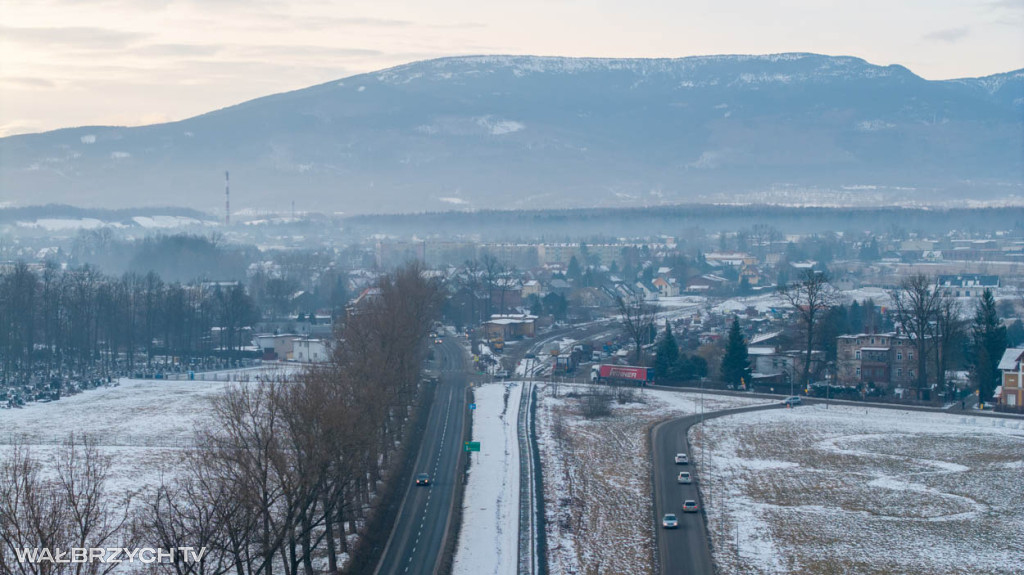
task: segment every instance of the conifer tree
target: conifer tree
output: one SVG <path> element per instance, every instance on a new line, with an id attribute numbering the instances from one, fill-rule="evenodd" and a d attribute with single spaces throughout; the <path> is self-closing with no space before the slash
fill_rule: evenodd
<path id="1" fill-rule="evenodd" d="M 728 384 L 737 385 L 743 383 L 749 383 L 751 371 L 749 366 L 748 349 L 746 342 L 741 332 L 738 318 L 735 317 L 729 332 L 726 351 L 721 364 L 723 380 Z"/>
<path id="2" fill-rule="evenodd" d="M 661 379 L 666 379 L 673 380 L 678 378 L 679 351 L 678 344 L 671 330 L 670 323 L 666 321 L 664 334 L 660 340 L 656 352 L 656 356 L 654 364 L 655 370 L 655 376 Z"/>
<path id="3" fill-rule="evenodd" d="M 972 329 L 972 373 L 974 382 L 978 389 L 980 402 L 987 402 L 991 399 L 999 378 L 998 364 L 1006 348 L 1006 328 L 1001 325 L 997 313 L 994 298 L 990 290 L 986 289 L 983 293 L 978 303 Z"/>

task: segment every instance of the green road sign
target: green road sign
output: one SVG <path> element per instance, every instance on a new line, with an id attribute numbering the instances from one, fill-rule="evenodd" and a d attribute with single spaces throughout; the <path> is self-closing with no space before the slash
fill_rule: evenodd
<path id="1" fill-rule="evenodd" d="M 480 442 L 464 442 L 464 451 L 469 452 L 475 451 L 479 452 L 481 447 Z"/>

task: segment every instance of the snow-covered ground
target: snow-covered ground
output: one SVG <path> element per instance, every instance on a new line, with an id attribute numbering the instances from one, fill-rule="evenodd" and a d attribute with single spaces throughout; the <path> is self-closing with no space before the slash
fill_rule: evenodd
<path id="1" fill-rule="evenodd" d="M 471 454 L 472 460 L 463 502 L 463 518 L 453 570 L 456 575 L 497 574 L 515 575 L 517 571 L 519 500 L 519 451 L 517 435 L 517 419 L 522 389 L 521 382 L 484 384 L 474 389 L 474 401 L 477 407 L 472 414 L 472 440 L 481 442 L 481 452 Z"/>
<path id="2" fill-rule="evenodd" d="M 45 461 L 70 434 L 85 435 L 96 441 L 101 452 L 112 457 L 111 480 L 108 488 L 115 492 L 124 489 L 139 489 L 158 484 L 162 476 L 167 477 L 181 468 L 180 449 L 189 445 L 193 429 L 209 415 L 211 398 L 222 392 L 227 384 L 223 381 L 134 380 L 125 378 L 120 380 L 118 385 L 90 390 L 49 403 L 31 403 L 24 408 L 0 410 L 0 458 L 7 457 L 16 441 L 28 447 L 33 455 Z M 271 377 L 295 372 L 296 367 L 286 365 L 270 369 L 258 368 L 217 372 L 222 378 L 230 374 L 235 380 L 245 376 Z"/>
<path id="3" fill-rule="evenodd" d="M 563 384 L 542 384 L 538 398 L 536 424 L 543 471 L 549 573 L 555 575 L 577 573 L 619 573 L 642 574 L 651 572 L 654 537 L 651 511 L 650 459 L 648 453 L 648 430 L 653 423 L 671 417 L 699 413 L 701 406 L 701 394 L 651 390 L 635 390 L 633 402 L 621 404 L 612 402 L 612 416 L 586 420 L 581 411 L 582 395 L 596 388 L 610 389 L 605 386 Z M 763 402 L 752 398 L 704 395 L 703 409 L 709 411 Z"/>
<path id="4" fill-rule="evenodd" d="M 963 416 L 832 405 L 746 413 L 709 421 L 690 432 L 694 449 L 707 448 L 701 485 L 716 561 L 724 575 L 793 573 L 1024 574 L 1019 534 L 1024 533 L 1024 507 L 1020 506 L 1024 471 L 1024 422 Z"/>

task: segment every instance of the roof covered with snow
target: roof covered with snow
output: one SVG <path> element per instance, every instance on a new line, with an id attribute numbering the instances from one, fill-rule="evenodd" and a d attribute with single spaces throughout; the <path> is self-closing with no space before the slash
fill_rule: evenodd
<path id="1" fill-rule="evenodd" d="M 1022 355 L 1024 355 L 1024 348 L 1009 348 L 1011 349 L 1006 349 L 998 365 L 998 369 L 1006 371 L 1018 371 L 1019 361 Z"/>

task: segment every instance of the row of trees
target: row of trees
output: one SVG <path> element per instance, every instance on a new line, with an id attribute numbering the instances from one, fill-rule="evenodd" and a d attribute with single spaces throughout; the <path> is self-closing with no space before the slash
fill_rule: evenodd
<path id="1" fill-rule="evenodd" d="M 946 375 L 956 359 L 957 366 L 969 368 L 981 401 L 989 400 L 999 379 L 998 363 L 1007 345 L 1006 328 L 1001 325 L 992 291 L 985 290 L 975 305 L 972 322 L 968 317 L 960 300 L 937 288 L 932 278 L 921 273 L 903 279 L 898 286 L 888 291 L 891 307 L 891 323 L 900 332 L 908 337 L 915 351 L 914 390 L 917 397 L 923 397 L 934 382 L 940 391 L 949 391 Z M 827 329 L 828 320 L 836 321 L 836 309 L 841 308 L 839 292 L 832 287 L 827 274 L 808 270 L 798 282 L 780 287 L 779 294 L 795 308 L 808 359 L 816 343 L 827 349 L 832 340 L 839 334 Z M 886 320 L 875 315 L 874 303 L 863 306 L 852 307 L 844 313 L 848 319 L 846 325 L 855 333 L 865 330 L 874 333 L 878 327 L 884 327 Z M 804 386 L 810 382 L 811 361 L 805 361 L 800 381 Z"/>
<path id="2" fill-rule="evenodd" d="M 0 381 L 9 382 L 37 371 L 84 373 L 94 371 L 110 374 L 133 370 L 140 354 L 148 364 L 158 354 L 177 356 L 183 359 L 209 356 L 217 350 L 230 355 L 247 343 L 242 338 L 242 329 L 258 319 L 256 308 L 242 286 L 237 284 L 206 286 L 196 284 L 166 283 L 154 272 L 143 275 L 127 273 L 119 277 L 106 276 L 89 266 L 71 270 L 48 266 L 38 274 L 22 262 L 0 276 Z M 215 337 L 213 327 L 220 327 Z"/>
<path id="3" fill-rule="evenodd" d="M 909 276 L 888 292 L 891 303 L 889 313 L 881 314 L 872 300 L 845 305 L 838 290 L 831 285 L 827 273 L 815 270 L 806 270 L 794 281 L 779 287 L 778 294 L 793 308 L 796 329 L 792 335 L 805 358 L 814 358 L 816 353 L 824 351 L 824 361 L 797 361 L 800 368 L 793 380 L 805 388 L 828 363 L 834 364 L 837 360 L 836 337 L 850 333 L 879 333 L 896 330 L 908 337 L 915 354 L 914 390 L 918 398 L 924 397 L 933 384 L 942 392 L 952 392 L 945 376 L 950 369 L 968 369 L 981 400 L 989 401 L 999 380 L 998 363 L 1009 342 L 1006 328 L 1002 326 L 993 294 L 986 290 L 978 299 L 973 310 L 965 310 L 961 300 L 950 296 L 934 286 L 934 280 L 924 275 Z M 656 348 L 655 366 L 658 376 L 667 380 L 694 379 L 706 374 L 706 361 L 703 373 L 693 360 L 701 357 L 682 354 L 668 324 Z M 724 382 L 735 385 L 750 381 L 750 363 L 745 342 L 738 320 L 734 318 L 721 357 L 720 377 Z M 651 306 L 619 300 L 619 308 L 625 333 L 637 351 L 633 361 L 641 361 L 640 349 L 648 342 L 649 327 L 654 318 Z"/>
<path id="4" fill-rule="evenodd" d="M 680 347 L 671 329 L 671 325 L 666 321 L 664 332 L 657 344 L 654 365 L 656 377 L 661 381 L 687 381 L 699 379 L 707 376 L 708 372 L 707 361 L 701 356 L 694 354 L 684 354 L 680 352 Z"/>
<path id="5" fill-rule="evenodd" d="M 94 471 L 88 489 L 68 490 L 64 472 L 54 479 L 41 472 L 40 459 L 22 456 L 7 460 L 0 473 L 0 572 L 43 575 L 38 565 L 16 563 L 14 550 L 23 547 L 75 547 L 145 542 L 147 546 L 207 548 L 203 563 L 160 564 L 156 571 L 177 575 L 306 575 L 341 572 L 346 556 L 355 561 L 367 556 L 365 548 L 352 548 L 350 537 L 376 523 L 384 488 L 399 489 L 396 473 L 404 459 L 399 454 L 411 444 L 413 415 L 425 398 L 426 387 L 420 384 L 420 369 L 426 354 L 426 336 L 440 306 L 440 289 L 410 266 L 380 280 L 380 297 L 364 302 L 338 329 L 338 341 L 329 364 L 306 371 L 295 379 L 238 384 L 214 399 L 211 422 L 196 432 L 195 446 L 181 454 L 186 469 L 154 490 L 138 494 L 130 506 L 105 489 L 107 462 L 91 447 L 67 468 L 84 465 Z M 54 575 L 81 568 L 98 575 L 96 563 L 47 572 Z M 86 533 L 78 524 L 100 518 L 107 523 Z M 55 518 L 66 525 L 67 535 L 49 528 Z M 88 518 L 79 517 L 88 506 Z"/>

